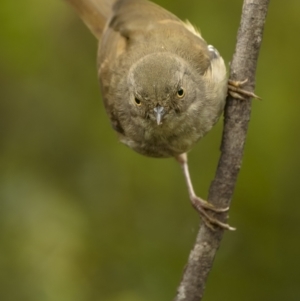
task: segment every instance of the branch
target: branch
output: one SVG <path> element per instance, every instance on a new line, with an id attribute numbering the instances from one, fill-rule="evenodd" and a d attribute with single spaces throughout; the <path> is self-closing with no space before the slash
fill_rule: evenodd
<path id="1" fill-rule="evenodd" d="M 251 110 L 251 98 L 244 101 L 237 100 L 228 96 L 224 114 L 224 125 L 221 149 L 221 153 L 215 177 L 210 186 L 208 200 L 216 206 L 224 208 L 230 205 L 241 164 Z M 237 37 L 237 42 L 231 65 L 230 79 L 235 80 L 243 80 L 248 79 L 246 90 L 254 90 L 255 82 L 255 74 L 259 51 L 262 39 L 265 20 L 266 18 L 269 0 L 244 0 L 240 25 Z M 194 246 L 190 253 L 186 267 L 174 301 L 198 301 L 202 299 L 208 275 L 212 267 L 216 252 L 220 245 L 223 236 L 224 230 L 218 227 L 214 232 L 208 228 L 202 222 Z M 228 219 L 225 213 L 222 218 L 224 222 Z"/>

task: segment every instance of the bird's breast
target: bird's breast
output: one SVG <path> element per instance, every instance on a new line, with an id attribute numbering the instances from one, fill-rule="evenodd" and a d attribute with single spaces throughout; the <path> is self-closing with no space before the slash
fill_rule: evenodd
<path id="1" fill-rule="evenodd" d="M 129 131 L 124 135 L 119 135 L 120 141 L 128 146 L 137 152 L 146 156 L 161 158 L 172 157 L 183 153 L 189 151 L 192 147 L 201 137 L 200 132 L 194 127 L 188 129 L 180 124 L 174 125 L 164 122 L 160 125 L 154 124 L 150 124 L 147 126 L 136 128 L 131 132 Z"/>

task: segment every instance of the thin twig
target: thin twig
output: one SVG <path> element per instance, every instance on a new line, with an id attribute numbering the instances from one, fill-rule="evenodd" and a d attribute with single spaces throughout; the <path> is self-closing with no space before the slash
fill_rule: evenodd
<path id="1" fill-rule="evenodd" d="M 224 115 L 224 126 L 221 149 L 221 154 L 215 177 L 210 187 L 208 200 L 216 206 L 223 208 L 229 206 L 232 198 L 237 178 L 241 165 L 244 147 L 251 110 L 251 98 L 243 101 L 228 97 Z M 231 65 L 230 80 L 243 80 L 248 79 L 247 83 L 244 88 L 249 91 L 254 90 L 255 82 L 255 74 L 258 56 L 263 34 L 264 25 L 268 8 L 269 0 L 244 0 L 240 26 L 238 31 L 236 48 Z M 223 235 L 224 230 L 219 228 L 213 231 L 208 228 L 202 223 L 198 232 L 195 244 L 190 253 L 186 267 L 174 301 L 198 301 L 202 299 L 208 275 L 212 267 L 215 255 L 220 245 Z M 228 219 L 225 213 L 223 217 L 224 222 Z"/>

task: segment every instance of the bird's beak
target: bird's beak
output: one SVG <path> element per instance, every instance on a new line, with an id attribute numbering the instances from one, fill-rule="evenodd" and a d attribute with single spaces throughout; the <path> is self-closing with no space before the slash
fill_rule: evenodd
<path id="1" fill-rule="evenodd" d="M 154 113 L 156 117 L 157 123 L 159 125 L 161 124 L 162 116 L 164 115 L 165 111 L 164 112 L 164 107 L 160 106 L 158 106 L 154 108 Z"/>

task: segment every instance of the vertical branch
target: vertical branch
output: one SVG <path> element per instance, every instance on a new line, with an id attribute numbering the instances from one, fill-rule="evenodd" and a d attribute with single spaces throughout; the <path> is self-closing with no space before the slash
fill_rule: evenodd
<path id="1" fill-rule="evenodd" d="M 216 206 L 225 208 L 230 205 L 241 164 L 251 110 L 251 98 L 244 101 L 237 100 L 228 96 L 224 114 L 224 126 L 221 149 L 221 154 L 215 177 L 210 186 L 208 200 Z M 255 74 L 259 51 L 262 40 L 264 25 L 268 8 L 269 0 L 244 0 L 240 25 L 237 37 L 237 42 L 231 65 L 230 79 L 243 81 L 242 80 L 249 79 L 244 88 L 250 91 L 254 89 L 255 83 Z M 174 301 L 198 301 L 202 299 L 208 275 L 212 267 L 216 252 L 220 245 L 223 235 L 224 230 L 219 228 L 214 231 L 210 230 L 202 223 L 197 236 L 195 244 L 190 253 L 187 265 L 186 267 Z M 225 213 L 222 220 L 226 221 L 227 217 Z"/>

